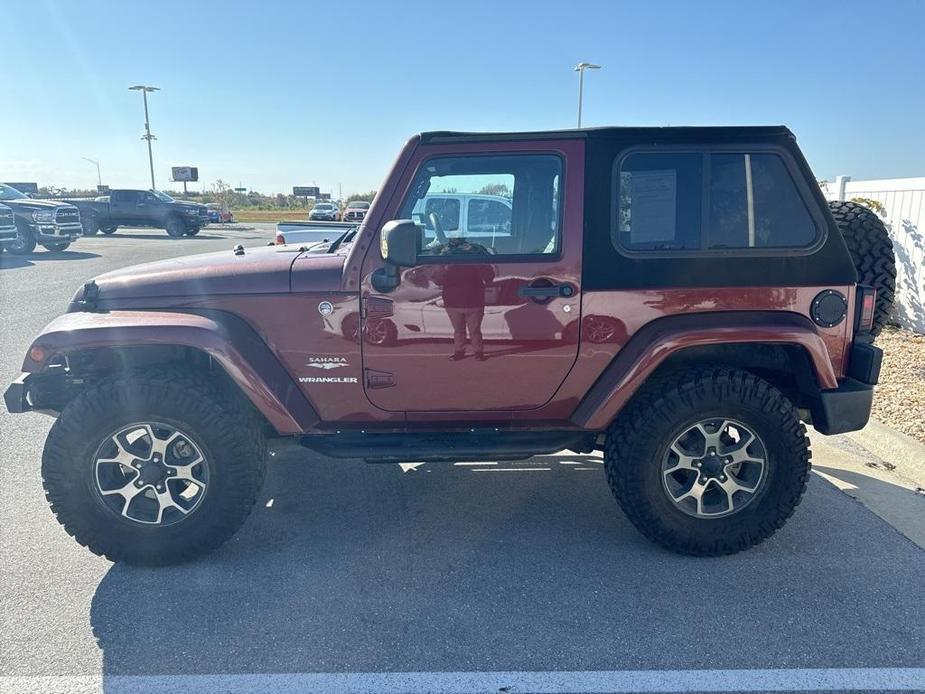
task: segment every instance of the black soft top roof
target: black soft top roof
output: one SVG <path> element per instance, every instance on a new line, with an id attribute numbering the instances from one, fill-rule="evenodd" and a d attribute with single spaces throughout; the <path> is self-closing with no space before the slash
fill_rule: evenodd
<path id="1" fill-rule="evenodd" d="M 688 140 L 701 138 L 713 142 L 727 140 L 775 138 L 783 137 L 794 138 L 793 134 L 785 125 L 772 126 L 701 126 L 621 127 L 613 126 L 589 128 L 525 132 L 490 132 L 482 133 L 472 132 L 434 131 L 421 133 L 420 138 L 423 143 L 469 142 L 536 140 L 567 139 L 653 139 L 657 140 L 678 139 Z"/>

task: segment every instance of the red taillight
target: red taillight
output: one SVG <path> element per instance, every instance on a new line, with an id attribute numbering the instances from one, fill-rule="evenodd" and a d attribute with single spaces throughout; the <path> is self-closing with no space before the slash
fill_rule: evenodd
<path id="1" fill-rule="evenodd" d="M 275 240 L 275 244 L 278 245 L 285 245 L 286 241 L 284 237 L 280 232 L 276 236 Z"/>
<path id="2" fill-rule="evenodd" d="M 859 287 L 859 309 L 857 330 L 860 332 L 868 332 L 872 331 L 875 310 L 876 298 L 876 289 L 869 287 Z"/>

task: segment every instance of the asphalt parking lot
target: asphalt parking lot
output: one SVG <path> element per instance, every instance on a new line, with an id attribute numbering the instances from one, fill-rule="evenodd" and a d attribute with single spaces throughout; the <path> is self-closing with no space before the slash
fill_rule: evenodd
<path id="1" fill-rule="evenodd" d="M 42 447 L 51 419 L 38 414 L 13 416 L 0 411 L 0 691 L 221 692 L 320 691 L 925 691 L 925 551 L 906 535 L 831 482 L 837 471 L 812 477 L 806 497 L 792 520 L 773 539 L 750 551 L 718 560 L 678 557 L 653 546 L 635 532 L 608 493 L 599 456 L 551 455 L 516 463 L 385 465 L 335 461 L 293 447 L 278 450 L 257 508 L 242 531 L 220 550 L 192 564 L 153 570 L 114 565 L 77 546 L 54 521 L 43 497 L 39 468 Z M 197 237 L 175 240 L 156 230 L 120 230 L 115 236 L 82 238 L 67 251 L 20 258 L 0 255 L 0 386 L 14 379 L 31 338 L 63 309 L 76 288 L 96 274 L 135 263 L 192 253 L 267 243 L 272 237 L 272 224 L 247 230 L 206 228 Z M 902 489 L 907 524 L 925 523 L 925 514 Z M 831 446 L 830 461 L 848 449 Z"/>

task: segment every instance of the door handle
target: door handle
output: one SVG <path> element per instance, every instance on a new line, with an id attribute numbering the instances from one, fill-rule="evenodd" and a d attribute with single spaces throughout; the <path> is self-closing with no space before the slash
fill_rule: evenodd
<path id="1" fill-rule="evenodd" d="M 570 297 L 574 295 L 575 290 L 570 284 L 564 284 L 558 285 L 553 284 L 549 285 L 532 285 L 522 286 L 518 288 L 518 296 L 534 299 L 548 299 L 562 297 Z"/>

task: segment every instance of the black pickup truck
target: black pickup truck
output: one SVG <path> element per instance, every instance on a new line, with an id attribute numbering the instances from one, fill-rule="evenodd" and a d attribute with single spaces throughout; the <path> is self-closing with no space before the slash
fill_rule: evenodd
<path id="1" fill-rule="evenodd" d="M 39 244 L 49 251 L 62 251 L 69 247 L 70 243 L 82 235 L 82 230 L 79 212 L 74 206 L 63 201 L 40 200 L 31 198 L 27 195 L 5 184 L 0 184 L 0 222 L 0 238 L 2 249 L 17 255 L 30 255 Z M 11 220 L 8 213 L 12 213 Z"/>
<path id="2" fill-rule="evenodd" d="M 208 211 L 204 205 L 175 200 L 165 193 L 154 190 L 139 190 L 119 189 L 111 191 L 108 198 L 86 199 L 71 199 L 67 201 L 79 208 L 85 236 L 94 235 L 98 232 L 111 235 L 120 226 L 163 228 L 172 237 L 193 236 L 209 222 Z"/>

